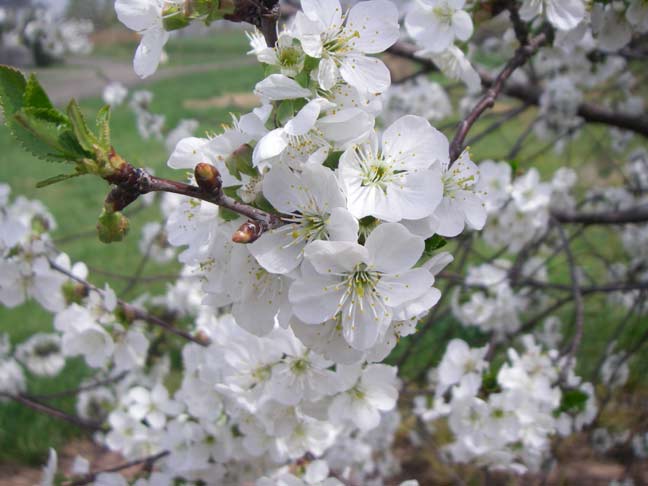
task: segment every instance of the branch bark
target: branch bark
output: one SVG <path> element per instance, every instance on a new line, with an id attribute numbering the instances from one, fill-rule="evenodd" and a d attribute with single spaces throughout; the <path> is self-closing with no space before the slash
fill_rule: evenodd
<path id="1" fill-rule="evenodd" d="M 101 425 L 96 423 L 86 421 L 76 416 L 63 411 L 50 405 L 41 402 L 33 398 L 23 394 L 15 395 L 4 393 L 0 393 L 0 397 L 5 397 L 23 405 L 31 409 L 61 420 L 66 421 L 82 428 L 93 431 L 99 431 L 106 432 L 105 428 Z"/>
<path id="2" fill-rule="evenodd" d="M 588 225 L 596 225 L 594 224 L 608 225 L 642 223 L 648 222 L 648 204 L 636 207 L 625 209 L 602 212 L 584 212 L 562 211 L 553 210 L 552 215 L 557 221 L 563 223 L 572 223 Z"/>
<path id="3" fill-rule="evenodd" d="M 464 148 L 464 143 L 465 139 L 473 125 L 486 110 L 493 107 L 497 98 L 503 90 L 506 83 L 516 69 L 520 67 L 526 63 L 548 39 L 548 34 L 543 32 L 518 48 L 513 56 L 491 84 L 489 88 L 484 95 L 470 113 L 459 125 L 456 133 L 450 145 L 450 160 L 454 161 L 459 158 Z"/>
<path id="4" fill-rule="evenodd" d="M 578 115 L 586 122 L 606 125 L 628 130 L 648 138 L 648 115 L 632 115 L 627 113 L 612 111 L 595 105 L 591 103 L 584 103 L 579 106 Z M 539 105 L 540 98 L 542 90 L 531 85 L 516 83 L 507 83 L 501 94 L 520 100 L 531 105 Z M 438 70 L 432 61 L 416 56 L 417 49 L 415 45 L 405 42 L 398 42 L 386 51 L 400 57 L 411 60 Z M 480 73 L 483 86 L 489 88 L 493 86 L 496 80 L 489 73 Z"/>
<path id="5" fill-rule="evenodd" d="M 156 462 L 170 454 L 169 450 L 160 452 L 160 453 L 143 458 L 131 461 L 112 467 L 90 473 L 77 480 L 64 483 L 67 486 L 80 486 L 94 482 L 99 474 L 104 473 L 112 473 L 117 472 L 141 465 L 146 469 L 151 469 Z"/>

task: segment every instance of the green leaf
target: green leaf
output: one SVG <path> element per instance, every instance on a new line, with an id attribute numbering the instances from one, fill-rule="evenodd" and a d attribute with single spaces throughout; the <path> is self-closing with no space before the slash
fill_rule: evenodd
<path id="1" fill-rule="evenodd" d="M 44 180 L 37 183 L 36 187 L 40 189 L 63 181 L 84 175 L 85 174 L 79 173 L 74 173 L 70 174 L 61 174 Z"/>
<path id="2" fill-rule="evenodd" d="M 219 207 L 219 215 L 224 221 L 228 222 L 233 221 L 241 217 L 240 216 L 239 214 L 233 211 L 221 207 L 220 209 Z"/>
<path id="3" fill-rule="evenodd" d="M 96 120 L 97 129 L 98 131 L 99 143 L 103 149 L 107 151 L 110 150 L 111 142 L 111 132 L 110 128 L 111 112 L 110 106 L 106 105 L 100 109 L 97 115 Z"/>
<path id="4" fill-rule="evenodd" d="M 74 158 L 74 154 L 69 153 L 65 146 L 61 143 L 60 139 L 63 132 L 60 125 L 31 113 L 21 110 L 14 114 L 10 124 L 10 128 L 14 136 L 24 148 L 35 156 L 44 160 L 54 161 L 58 162 Z"/>
<path id="5" fill-rule="evenodd" d="M 42 121 L 47 122 L 53 123 L 59 125 L 63 128 L 67 128 L 70 127 L 69 120 L 65 115 L 54 108 L 45 108 L 33 107 L 25 105 L 22 111 Z"/>
<path id="6" fill-rule="evenodd" d="M 343 152 L 341 151 L 333 151 L 335 152 L 330 152 L 327 158 L 323 163 L 323 165 L 333 170 L 337 169 L 339 164 L 339 160 Z"/>
<path id="7" fill-rule="evenodd" d="M 95 148 L 98 144 L 98 141 L 96 137 L 89 129 L 86 121 L 77 102 L 73 99 L 68 106 L 67 113 L 74 132 L 81 147 L 89 153 L 94 153 Z"/>
<path id="8" fill-rule="evenodd" d="M 55 110 L 48 96 L 33 73 L 31 74 L 26 84 L 23 103 L 25 107 Z"/>
<path id="9" fill-rule="evenodd" d="M 447 241 L 442 237 L 438 235 L 435 235 L 425 241 L 425 252 L 432 252 L 442 248 L 447 245 Z"/>
<path id="10" fill-rule="evenodd" d="M 320 59 L 311 57 L 306 55 L 304 67 L 303 71 L 307 73 L 310 73 L 313 69 L 317 68 L 320 62 Z"/>
<path id="11" fill-rule="evenodd" d="M 425 240 L 425 248 L 423 254 L 415 266 L 421 266 L 428 261 L 434 256 L 434 252 L 446 246 L 448 241 L 439 235 L 435 235 Z"/>
<path id="12" fill-rule="evenodd" d="M 511 160 L 507 162 L 510 166 L 512 170 L 513 174 L 516 174 L 519 168 L 519 166 L 518 162 L 514 160 Z"/>
<path id="13" fill-rule="evenodd" d="M 243 186 L 240 185 L 235 185 L 237 186 L 231 186 L 223 188 L 223 193 L 227 196 L 240 201 L 240 199 L 237 193 L 238 189 L 239 189 Z"/>
<path id="14" fill-rule="evenodd" d="M 563 391 L 561 403 L 559 408 L 553 414 L 557 416 L 564 412 L 573 413 L 578 413 L 584 411 L 589 397 L 586 393 L 578 389 L 569 389 Z"/>
<path id="15" fill-rule="evenodd" d="M 284 100 L 278 104 L 277 108 L 276 108 L 274 117 L 276 121 L 279 125 L 283 125 L 287 122 L 294 117 L 295 111 L 295 106 L 293 100 Z"/>
<path id="16" fill-rule="evenodd" d="M 23 74 L 19 71 L 9 66 L 0 65 L 0 102 L 7 121 L 9 121 L 16 112 L 22 108 L 23 104 L 23 99 L 26 86 L 26 81 Z"/>

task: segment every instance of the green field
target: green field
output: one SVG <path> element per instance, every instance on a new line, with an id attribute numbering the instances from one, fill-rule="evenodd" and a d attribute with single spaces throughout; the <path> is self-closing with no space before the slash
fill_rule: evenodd
<path id="1" fill-rule="evenodd" d="M 52 237 L 60 241 L 59 248 L 70 255 L 73 261 L 85 261 L 89 266 L 92 281 L 100 286 L 106 281 L 119 292 L 127 285 L 123 279 L 106 277 L 101 270 L 128 276 L 142 259 L 137 246 L 141 226 L 150 219 L 160 217 L 154 208 L 138 211 L 131 219 L 131 233 L 124 243 L 107 246 L 98 242 L 92 232 L 106 192 L 106 184 L 90 178 L 77 179 L 40 190 L 35 189 L 36 182 L 61 172 L 59 167 L 36 160 L 24 153 L 12 140 L 3 126 L 0 130 L 0 145 L 3 149 L 0 166 L 0 181 L 10 183 L 14 194 L 41 199 L 50 209 L 59 224 Z M 174 127 L 181 118 L 193 118 L 201 121 L 201 132 L 216 130 L 220 124 L 229 121 L 229 113 L 237 108 L 188 108 L 182 100 L 214 98 L 227 93 L 250 91 L 263 74 L 259 66 L 251 65 L 180 76 L 141 85 L 155 94 L 152 111 L 166 115 L 168 127 Z M 79 432 L 72 427 L 14 404 L 0 404 L 0 460 L 41 464 L 49 446 L 59 447 Z M 603 177 L 614 176 L 607 152 L 600 142 L 605 131 L 593 126 L 560 157 L 547 150 L 537 155 L 547 144 L 529 137 L 526 146 L 516 157 L 521 169 L 534 164 L 547 177 L 567 159 L 579 172 L 583 186 L 601 183 L 600 173 L 580 170 L 584 163 L 598 167 Z M 208 38 L 179 38 L 169 43 L 170 65 L 197 65 L 230 61 L 243 57 L 248 45 L 242 33 L 232 32 Z M 133 116 L 127 107 L 120 107 L 113 114 L 113 142 L 118 152 L 133 164 L 153 168 L 158 175 L 182 178 L 181 174 L 165 167 L 167 155 L 161 142 L 140 140 Z M 596 356 L 606 346 L 614 323 L 620 318 L 623 312 L 610 312 L 603 299 L 589 299 L 587 307 L 586 335 L 581 352 L 583 370 L 590 370 L 595 362 L 587 357 Z M 474 331 L 460 329 L 453 320 L 447 319 L 438 323 L 422 336 L 417 336 L 414 357 L 408 362 L 405 373 L 411 377 L 420 375 L 421 370 L 438 360 L 444 348 L 442 338 L 462 336 L 480 338 Z M 29 302 L 20 308 L 11 310 L 0 308 L 0 332 L 8 332 L 14 345 L 35 332 L 51 330 L 52 316 Z M 529 110 L 522 116 L 471 146 L 474 159 L 502 158 L 533 118 L 533 110 Z M 55 379 L 29 379 L 29 393 L 43 394 L 75 387 L 87 373 L 82 363 L 77 360 L 70 362 L 67 370 Z M 129 61 L 135 46 L 131 42 L 110 47 L 98 47 L 95 54 Z M 556 258 L 549 269 L 557 281 L 568 283 L 569 277 L 564 258 Z M 592 232 L 591 241 L 605 238 L 612 242 L 603 249 L 609 257 L 622 251 L 610 232 Z M 150 262 L 145 269 L 145 276 L 164 273 L 176 269 L 176 265 L 162 266 Z M 593 275 L 602 275 L 601 263 L 591 258 L 581 262 Z M 633 376 L 642 377 L 648 368 L 648 357 L 634 364 Z M 100 107 L 101 101 L 94 99 L 81 102 L 89 116 Z M 151 286 L 137 288 L 131 295 L 138 295 L 138 291 L 162 291 L 165 283 L 159 282 Z M 472 136 L 487 128 L 496 118 L 486 118 L 473 129 Z M 73 412 L 73 399 L 51 402 L 57 406 Z M 447 127 L 446 134 L 452 134 L 452 120 L 439 124 Z M 631 326 L 631 330 L 623 339 L 631 340 L 638 326 Z M 583 245 L 573 248 L 578 258 L 586 249 Z M 565 322 L 570 322 L 570 310 L 561 313 Z M 401 351 L 397 349 L 392 360 L 396 362 Z M 505 102 L 498 108 L 507 109 Z"/>

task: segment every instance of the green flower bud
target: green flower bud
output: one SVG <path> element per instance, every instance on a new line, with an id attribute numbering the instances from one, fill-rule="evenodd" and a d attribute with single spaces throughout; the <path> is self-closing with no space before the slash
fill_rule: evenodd
<path id="1" fill-rule="evenodd" d="M 122 241 L 129 231 L 129 221 L 121 212 L 109 212 L 104 209 L 98 220 L 97 227 L 98 235 L 101 242 L 106 243 L 110 243 Z"/>

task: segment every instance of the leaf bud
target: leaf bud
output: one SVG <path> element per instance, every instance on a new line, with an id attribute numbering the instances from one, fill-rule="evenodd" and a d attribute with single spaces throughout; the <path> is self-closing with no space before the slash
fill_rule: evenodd
<path id="1" fill-rule="evenodd" d="M 222 181 L 220 173 L 213 165 L 206 163 L 198 163 L 195 168 L 194 173 L 196 181 L 201 190 L 208 193 L 219 193 L 222 189 Z"/>
<path id="2" fill-rule="evenodd" d="M 232 242 L 243 244 L 248 244 L 252 243 L 258 239 L 262 234 L 264 230 L 263 222 L 255 221 L 247 221 L 235 232 L 232 238 Z"/>

